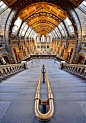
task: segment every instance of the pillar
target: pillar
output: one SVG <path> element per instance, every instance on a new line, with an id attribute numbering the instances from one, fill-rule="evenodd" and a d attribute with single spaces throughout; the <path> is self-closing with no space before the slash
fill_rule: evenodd
<path id="1" fill-rule="evenodd" d="M 66 41 L 65 48 L 67 48 L 68 37 L 66 37 Z"/>

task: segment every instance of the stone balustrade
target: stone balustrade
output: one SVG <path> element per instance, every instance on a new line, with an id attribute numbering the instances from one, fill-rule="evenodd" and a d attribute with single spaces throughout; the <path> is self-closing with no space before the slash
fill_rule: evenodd
<path id="1" fill-rule="evenodd" d="M 63 69 L 69 72 L 82 77 L 85 78 L 86 78 L 86 65 L 76 64 L 69 64 L 64 61 L 61 61 L 60 64 L 60 69 Z"/>
<path id="2" fill-rule="evenodd" d="M 5 78 L 11 75 L 21 71 L 28 68 L 27 66 L 27 62 L 26 61 L 22 61 L 22 62 L 18 64 L 14 64 L 4 65 L 0 65 L 0 79 Z"/>

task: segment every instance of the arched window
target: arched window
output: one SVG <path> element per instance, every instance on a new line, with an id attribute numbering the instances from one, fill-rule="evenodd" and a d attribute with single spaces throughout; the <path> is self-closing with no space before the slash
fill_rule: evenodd
<path id="1" fill-rule="evenodd" d="M 20 32 L 19 30 L 19 35 L 23 36 L 24 31 L 23 30 L 26 25 L 26 23 L 24 22 L 21 27 Z"/>
<path id="2" fill-rule="evenodd" d="M 45 37 L 43 34 L 41 37 L 41 42 L 46 42 Z"/>
<path id="3" fill-rule="evenodd" d="M 7 5 L 2 1 L 0 1 L 0 13 L 7 8 Z"/>
<path id="4" fill-rule="evenodd" d="M 63 36 L 65 36 L 65 33 L 63 29 L 61 24 L 59 24 L 58 27 Z"/>
<path id="5" fill-rule="evenodd" d="M 18 17 L 14 24 L 14 27 L 12 29 L 12 34 L 16 35 L 21 24 L 22 20 Z"/>
<path id="6" fill-rule="evenodd" d="M 48 35 L 47 40 L 47 42 L 50 42 L 50 37 Z"/>
<path id="7" fill-rule="evenodd" d="M 86 6 L 86 1 L 84 0 L 82 3 Z"/>
<path id="8" fill-rule="evenodd" d="M 26 24 L 23 29 L 21 35 L 21 36 L 25 36 L 24 35 L 28 27 L 28 25 Z"/>
<path id="9" fill-rule="evenodd" d="M 58 37 L 61 37 L 61 35 L 57 27 L 55 27 L 55 30 L 58 35 Z"/>
<path id="10" fill-rule="evenodd" d="M 37 37 L 37 43 L 39 43 L 39 37 Z"/>
<path id="11" fill-rule="evenodd" d="M 31 31 L 31 27 L 29 27 L 26 33 L 25 37 L 29 37 L 29 35 Z"/>
<path id="12" fill-rule="evenodd" d="M 68 30 L 70 35 L 74 34 L 74 29 L 71 22 L 68 17 L 64 20 L 66 26 Z"/>

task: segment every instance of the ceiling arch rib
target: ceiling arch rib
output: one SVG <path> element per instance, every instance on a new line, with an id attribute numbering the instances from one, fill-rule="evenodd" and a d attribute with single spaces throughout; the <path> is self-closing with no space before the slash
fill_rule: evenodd
<path id="1" fill-rule="evenodd" d="M 53 38 L 53 34 L 51 33 L 48 35 Z"/>
<path id="2" fill-rule="evenodd" d="M 41 3 L 35 4 L 33 4 L 33 5 L 29 7 L 29 6 L 21 12 L 19 14 L 20 18 L 22 18 L 22 20 L 25 20 L 29 17 L 33 16 L 35 13 L 35 16 L 39 16 L 39 12 L 41 16 L 42 13 L 45 15 L 46 12 L 48 15 L 49 16 L 52 14 L 59 18 L 59 19 L 63 20 L 65 18 L 66 14 L 66 12 L 65 12 L 59 7 L 52 4 L 52 6 L 50 3 L 50 5 L 44 2 Z"/>
<path id="3" fill-rule="evenodd" d="M 22 36 L 24 36 L 26 31 L 28 27 L 27 23 L 23 28 L 21 32 Z"/>
<path id="4" fill-rule="evenodd" d="M 62 28 L 62 29 L 64 32 L 66 38 L 68 34 L 66 29 L 63 23 L 61 22 L 60 24 Z"/>
<path id="5" fill-rule="evenodd" d="M 19 30 L 19 34 L 20 36 L 22 32 L 24 28 L 24 27 L 26 24 L 27 23 L 23 22 Z"/>
<path id="6" fill-rule="evenodd" d="M 58 34 L 56 35 L 60 34 L 57 32 L 59 31 L 61 35 L 59 36 L 62 37 L 60 36 L 67 37 L 69 36 L 68 28 L 67 30 L 65 23 L 63 22 L 62 22 L 58 25 L 58 29 L 57 31 L 57 27 L 52 31 L 54 31 Z M 65 18 L 64 22 L 65 21 L 66 20 Z"/>
<path id="7" fill-rule="evenodd" d="M 52 38 L 55 38 L 55 35 L 53 31 L 50 33 L 52 34 Z"/>
<path id="8" fill-rule="evenodd" d="M 30 35 L 32 31 L 32 28 L 29 32 L 29 33 L 28 37 L 31 38 Z"/>
<path id="9" fill-rule="evenodd" d="M 32 29 L 29 35 L 29 37 L 30 39 L 33 31 Z"/>
<path id="10" fill-rule="evenodd" d="M 62 34 L 58 27 L 55 27 L 55 30 L 58 34 L 60 38 L 62 35 Z"/>
<path id="11" fill-rule="evenodd" d="M 67 34 L 67 37 L 70 35 L 65 23 L 63 22 L 66 20 L 62 21 L 62 23 Z M 66 18 L 67 18 L 67 17 L 66 16 Z"/>
<path id="12" fill-rule="evenodd" d="M 55 24 L 53 24 L 52 22 L 56 23 L 57 26 L 58 26 L 57 20 L 58 18 L 57 19 L 56 18 L 54 19 L 52 18 L 52 16 L 48 17 L 47 20 L 51 21 L 50 27 L 52 25 L 53 28 L 52 29 L 54 29 L 55 28 Z M 32 19 L 30 17 L 26 23 L 28 23 L 28 25 L 31 25 L 29 24 L 29 21 L 32 21 L 32 23 L 35 22 L 35 20 L 37 20 L 36 18 L 38 18 L 38 21 L 40 19 L 40 15 L 39 18 L 38 17 L 37 15 L 36 18 L 34 17 L 36 19 L 32 20 L 33 18 Z M 44 22 L 47 24 L 50 22 L 46 23 L 46 20 L 43 20 L 44 18 L 41 19 L 43 20 L 43 24 L 42 21 L 42 20 L 40 25 L 42 24 L 43 25 Z M 42 17 L 47 16 L 47 14 L 46 15 L 43 15 L 41 14 Z M 36 32 L 38 32 L 37 30 Z M 51 20 L 50 17 L 51 17 Z M 37 26 L 37 24 L 36 25 Z M 32 17 L 33 17 L 33 16 Z M 54 16 L 55 17 L 55 16 Z M 60 20 L 59 20 L 60 21 Z M 22 28 L 22 27 L 21 27 Z M 44 29 L 43 29 L 44 30 Z M 45 29 L 46 30 L 46 29 Z M 51 30 L 50 30 L 51 31 Z"/>
<path id="13" fill-rule="evenodd" d="M 46 20 L 41 20 L 35 21 L 35 22 L 30 24 L 29 22 L 30 25 L 28 26 L 32 26 L 31 27 L 35 25 L 44 23 L 45 25 L 45 23 L 48 24 L 55 26 L 55 27 L 58 26 L 58 23 L 52 23 L 52 22 L 45 19 Z"/>
<path id="14" fill-rule="evenodd" d="M 29 6 L 24 9 L 24 10 L 19 13 L 19 16 L 23 22 L 26 22 L 29 27 L 30 25 L 32 29 L 36 31 L 35 32 L 42 34 L 47 34 L 49 33 L 59 25 L 59 21 L 60 22 L 66 18 L 67 14 L 59 7 L 53 5 L 53 6 L 50 4 L 48 4 L 44 2 L 42 3 L 36 4 L 29 7 Z M 21 27 L 22 29 L 22 26 Z"/>
<path id="15" fill-rule="evenodd" d="M 25 38 L 25 35 L 29 28 L 27 24 L 24 22 L 21 27 L 19 32 L 19 36 L 24 36 Z M 30 35 L 30 34 L 31 33 L 27 34 Z M 31 29 L 31 28 L 30 27 L 30 29 Z"/>
<path id="16" fill-rule="evenodd" d="M 57 33 L 53 30 L 53 32 L 56 38 L 57 37 L 58 37 Z"/>
<path id="17" fill-rule="evenodd" d="M 74 33 L 74 26 L 73 28 L 72 23 L 68 17 L 64 20 L 64 22 L 65 24 L 69 33 L 69 35 L 73 35 Z"/>
<path id="18" fill-rule="evenodd" d="M 40 24 L 36 24 L 38 25 L 31 28 L 34 29 L 36 32 L 41 34 L 41 31 L 45 31 L 49 33 L 52 29 L 53 31 L 53 26 L 45 23 L 43 25 L 43 22 L 40 26 Z M 54 26 L 54 28 L 55 28 L 55 27 Z"/>
<path id="19" fill-rule="evenodd" d="M 25 32 L 24 36 L 24 38 L 29 28 L 29 25 Z"/>
<path id="20" fill-rule="evenodd" d="M 57 37 L 59 37 L 58 33 L 54 30 L 56 29 L 52 30 L 57 34 Z"/>
<path id="21" fill-rule="evenodd" d="M 34 39 L 36 35 L 35 30 L 32 34 L 32 36 Z"/>
<path id="22" fill-rule="evenodd" d="M 60 36 L 62 35 L 60 31 L 59 33 L 56 29 L 55 31 L 56 27 L 53 31 L 59 36 L 57 37 L 62 37 Z"/>
<path id="23" fill-rule="evenodd" d="M 25 8 L 18 14 L 21 19 L 23 23 L 21 24 L 26 23 L 29 27 L 30 25 L 32 29 L 36 31 L 35 32 L 42 34 L 47 34 L 51 32 L 53 30 L 55 30 L 55 27 L 58 27 L 59 31 L 61 36 L 66 37 L 70 34 L 69 33 L 66 27 L 64 21 L 66 17 L 67 19 L 67 13 L 64 11 L 59 7 L 53 4 L 49 4 L 49 3 L 47 4 L 46 2 L 42 2 L 40 3 L 33 4 L 29 6 L 28 6 Z M 60 25 L 61 28 L 62 26 L 62 30 L 60 30 L 58 25 Z M 21 26 L 20 29 L 21 30 L 21 27 L 22 29 L 23 31 L 24 27 Z M 24 34 L 24 37 L 25 35 L 27 31 L 27 29 Z M 58 35 L 59 35 L 57 31 L 56 33 Z M 21 32 L 21 31 L 19 31 L 20 34 Z"/>
<path id="24" fill-rule="evenodd" d="M 30 33 L 31 27 L 28 27 L 28 28 L 25 35 L 24 36 L 24 37 L 28 37 L 29 33 Z"/>

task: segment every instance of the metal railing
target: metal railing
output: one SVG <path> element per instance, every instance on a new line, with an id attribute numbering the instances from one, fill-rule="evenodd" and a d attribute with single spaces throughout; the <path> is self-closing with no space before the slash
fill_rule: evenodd
<path id="1" fill-rule="evenodd" d="M 44 100 L 40 100 L 40 87 L 41 83 L 42 69 L 41 72 L 39 79 L 36 93 L 35 98 L 35 107 L 34 108 L 36 117 L 40 120 L 45 121 L 49 120 L 53 115 L 54 111 L 54 107 L 53 98 L 54 100 L 53 95 L 51 89 L 51 88 L 47 74 L 46 69 L 45 70 L 46 78 L 47 82 L 48 92 L 48 100 L 42 101 Z M 39 110 L 39 105 L 49 105 L 49 110 L 46 114 L 42 114 Z M 44 71 L 43 70 L 43 72 L 44 72 Z"/>
<path id="2" fill-rule="evenodd" d="M 76 64 L 69 64 L 63 61 L 61 61 L 60 64 L 60 69 L 62 69 L 67 70 L 67 71 L 79 76 L 84 77 L 82 78 L 86 78 L 86 65 Z"/>
<path id="3" fill-rule="evenodd" d="M 6 78 L 7 77 L 20 71 L 27 68 L 27 64 L 24 60 L 22 63 L 18 64 L 14 64 L 4 65 L 0 65 L 0 79 Z"/>

